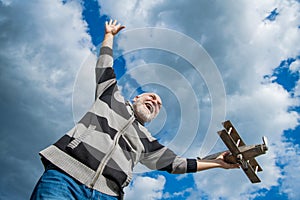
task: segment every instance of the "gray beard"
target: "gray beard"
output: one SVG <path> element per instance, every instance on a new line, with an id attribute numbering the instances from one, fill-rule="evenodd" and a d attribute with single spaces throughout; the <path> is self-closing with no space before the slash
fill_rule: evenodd
<path id="1" fill-rule="evenodd" d="M 144 105 L 140 102 L 136 101 L 133 105 L 134 112 L 137 118 L 144 123 L 147 122 L 149 122 L 155 118 L 155 117 L 152 113 L 148 113 L 148 110 L 145 110 L 145 109 Z"/>

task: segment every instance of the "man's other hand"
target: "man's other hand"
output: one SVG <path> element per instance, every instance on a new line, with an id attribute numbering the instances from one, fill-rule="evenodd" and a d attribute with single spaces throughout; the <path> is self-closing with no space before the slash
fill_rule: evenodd
<path id="1" fill-rule="evenodd" d="M 227 152 L 224 152 L 221 154 L 216 158 L 216 162 L 218 162 L 220 164 L 221 168 L 228 169 L 238 168 L 241 166 L 238 164 L 233 164 L 225 162 L 225 159 L 224 159 L 226 156 L 227 155 L 230 153 L 226 151 Z"/>

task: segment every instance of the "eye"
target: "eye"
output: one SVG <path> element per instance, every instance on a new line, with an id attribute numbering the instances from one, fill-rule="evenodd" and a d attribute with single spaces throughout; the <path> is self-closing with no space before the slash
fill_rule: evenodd
<path id="1" fill-rule="evenodd" d="M 151 99 L 156 100 L 156 96 L 154 95 L 150 95 Z"/>
<path id="2" fill-rule="evenodd" d="M 159 108 L 163 107 L 162 106 L 162 103 L 160 102 L 158 102 Z"/>

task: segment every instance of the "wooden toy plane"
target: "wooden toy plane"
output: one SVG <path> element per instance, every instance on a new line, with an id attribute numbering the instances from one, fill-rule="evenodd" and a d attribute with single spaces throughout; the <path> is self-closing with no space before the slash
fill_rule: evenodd
<path id="1" fill-rule="evenodd" d="M 250 145 L 245 145 L 244 141 L 243 141 L 234 127 L 229 120 L 222 123 L 224 128 L 224 129 L 218 132 L 219 135 L 231 153 L 224 158 L 226 162 L 231 163 L 239 163 L 241 167 L 252 183 L 257 183 L 261 182 L 258 176 L 257 177 L 257 172 L 263 171 L 262 169 L 254 158 L 260 155 L 265 154 L 268 149 L 267 144 L 267 138 L 265 137 L 262 138 L 264 144 Z M 219 156 L 222 152 L 210 155 L 201 159 L 214 159 Z"/>

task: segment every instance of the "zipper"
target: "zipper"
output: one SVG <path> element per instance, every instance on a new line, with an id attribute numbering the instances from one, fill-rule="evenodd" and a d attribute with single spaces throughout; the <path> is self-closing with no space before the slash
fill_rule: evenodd
<path id="1" fill-rule="evenodd" d="M 90 184 L 90 187 L 93 188 L 101 173 L 102 175 L 104 168 L 114 152 L 118 143 L 119 139 L 124 132 L 132 123 L 135 119 L 134 115 L 132 115 L 130 119 L 129 119 L 125 125 L 116 135 L 114 139 L 113 144 L 108 152 L 104 157 L 99 165 L 93 178 Z"/>

